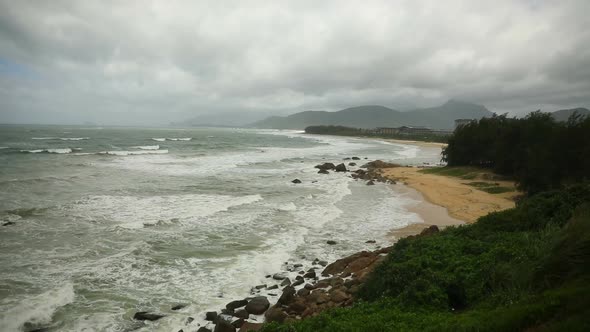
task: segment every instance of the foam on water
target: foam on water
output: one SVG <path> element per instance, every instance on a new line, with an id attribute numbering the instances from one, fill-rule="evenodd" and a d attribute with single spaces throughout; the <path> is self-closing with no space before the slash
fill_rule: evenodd
<path id="1" fill-rule="evenodd" d="M 73 152 L 73 149 L 71 148 L 55 148 L 51 149 L 43 149 L 25 150 L 21 150 L 21 152 L 28 153 L 45 153 L 64 154 L 68 154 Z"/>
<path id="2" fill-rule="evenodd" d="M 11 309 L 0 314 L 0 326 L 3 331 L 11 332 L 12 331 L 19 331 L 27 324 L 34 326 L 39 326 L 50 323 L 53 315 L 57 309 L 73 302 L 75 297 L 74 287 L 71 283 L 67 283 L 59 287 L 48 291 L 37 296 L 27 297 L 23 299 Z"/>
<path id="3" fill-rule="evenodd" d="M 159 150 L 160 146 L 158 145 L 150 145 L 146 146 L 134 146 L 131 148 L 133 148 L 144 150 Z"/>
<path id="4" fill-rule="evenodd" d="M 162 142 L 166 141 L 166 138 L 152 138 L 152 140 L 160 142 Z"/>
<path id="5" fill-rule="evenodd" d="M 137 151 L 132 151 L 118 150 L 106 151 L 98 152 L 98 154 L 110 155 L 121 156 L 140 155 L 155 154 L 167 154 L 169 150 L 161 150 L 145 149 L 147 150 Z"/>
<path id="6" fill-rule="evenodd" d="M 221 211 L 226 211 L 232 207 L 255 202 L 263 198 L 259 195 L 251 195 L 238 197 L 234 196 L 223 195 L 187 194 L 185 195 L 153 196 L 144 197 L 132 196 L 92 196 L 78 202 L 72 208 L 72 213 L 85 219 L 116 222 L 118 226 L 126 228 L 141 228 L 147 225 L 175 222 L 184 223 L 198 222 L 202 225 L 210 221 L 201 219 Z"/>

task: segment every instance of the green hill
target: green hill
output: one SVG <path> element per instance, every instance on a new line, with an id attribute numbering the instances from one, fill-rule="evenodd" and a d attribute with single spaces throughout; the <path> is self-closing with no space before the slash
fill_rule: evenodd
<path id="1" fill-rule="evenodd" d="M 455 100 L 451 100 L 440 106 L 403 112 L 377 105 L 368 105 L 349 108 L 335 112 L 317 111 L 308 111 L 297 113 L 284 117 L 272 117 L 253 123 L 249 127 L 275 129 L 303 129 L 312 125 L 335 125 L 362 128 L 413 126 L 424 126 L 436 129 L 454 129 L 454 120 L 461 118 L 477 119 L 492 116 L 491 112 L 481 105 Z"/>
<path id="2" fill-rule="evenodd" d="M 582 116 L 590 116 L 590 110 L 589 110 L 585 108 L 572 108 L 574 109 L 569 109 L 559 110 L 552 113 L 552 117 L 557 121 L 567 121 L 570 116 L 575 113 L 576 113 Z"/>

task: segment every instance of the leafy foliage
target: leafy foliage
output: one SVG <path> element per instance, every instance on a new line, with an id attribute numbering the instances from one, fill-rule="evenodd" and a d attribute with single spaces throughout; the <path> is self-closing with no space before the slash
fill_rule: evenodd
<path id="1" fill-rule="evenodd" d="M 450 166 L 473 166 L 489 168 L 497 173 L 511 176 L 516 180 L 521 190 L 532 193 L 558 188 L 565 183 L 574 183 L 588 179 L 590 175 L 590 117 L 583 117 L 576 114 L 572 115 L 567 122 L 556 122 L 550 114 L 537 111 L 522 119 L 509 118 L 505 115 L 484 118 L 459 127 L 448 140 L 448 145 L 443 151 L 443 159 Z"/>
<path id="2" fill-rule="evenodd" d="M 559 331 L 563 330 L 584 331 L 590 327 L 587 317 L 590 313 L 590 185 L 579 185 L 560 191 L 546 192 L 524 199 L 516 208 L 491 214 L 470 225 L 447 229 L 430 236 L 405 238 L 399 241 L 383 263 L 375 270 L 364 284 L 359 294 L 363 301 L 350 308 L 336 309 L 291 325 L 268 325 L 264 331 L 486 331 L 513 331 L 526 330 Z"/>
<path id="3" fill-rule="evenodd" d="M 305 128 L 305 132 L 311 134 L 337 135 L 342 136 L 357 136 L 370 137 L 387 138 L 405 140 L 446 143 L 447 141 L 448 135 L 440 135 L 427 133 L 413 134 L 379 134 L 370 129 L 356 128 L 342 126 L 326 125 L 321 125 L 317 126 L 309 126 Z"/>

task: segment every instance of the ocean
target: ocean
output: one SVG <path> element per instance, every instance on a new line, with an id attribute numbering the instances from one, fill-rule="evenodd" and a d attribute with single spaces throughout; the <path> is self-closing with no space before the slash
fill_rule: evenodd
<path id="1" fill-rule="evenodd" d="M 440 158 L 440 149 L 356 138 L 308 135 L 294 131 L 200 128 L 196 129 L 124 128 L 61 126 L 2 126 L 0 130 L 0 225 L 0 273 L 0 331 L 29 331 L 40 328 L 53 331 L 192 331 L 202 324 L 204 312 L 222 308 L 230 301 L 249 296 L 252 286 L 272 282 L 266 277 L 296 263 L 308 268 L 314 259 L 331 261 L 361 250 L 371 250 L 390 244 L 387 231 L 423 221 L 408 209 L 419 202 L 390 185 L 367 186 L 364 181 L 355 181 L 346 173 L 318 174 L 313 165 L 325 162 L 355 162 L 359 165 L 377 159 L 405 164 L 437 163 Z M 167 315 L 156 323 L 135 321 L 131 318 L 136 311 L 149 311 Z M 177 304 L 187 305 L 182 310 L 170 310 Z M 337 241 L 336 245 L 327 245 L 326 240 Z M 360 161 L 342 159 L 359 156 Z M 293 184 L 292 179 L 300 179 L 302 183 Z M 266 293 L 272 301 L 277 295 Z"/>

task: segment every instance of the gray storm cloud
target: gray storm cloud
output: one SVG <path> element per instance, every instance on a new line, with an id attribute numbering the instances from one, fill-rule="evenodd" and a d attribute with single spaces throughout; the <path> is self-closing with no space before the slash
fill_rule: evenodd
<path id="1" fill-rule="evenodd" d="M 590 105 L 590 29 L 587 23 L 590 1 L 220 1 L 0 1 L 0 122 L 78 123 L 88 121 L 111 124 L 164 124 L 206 114 L 231 114 L 234 122 L 245 122 L 270 114 L 278 115 L 310 109 L 332 110 L 363 104 L 379 104 L 396 108 L 434 105 L 453 97 L 484 104 L 494 111 L 518 113 L 537 109 L 554 110 L 560 108 Z"/>

